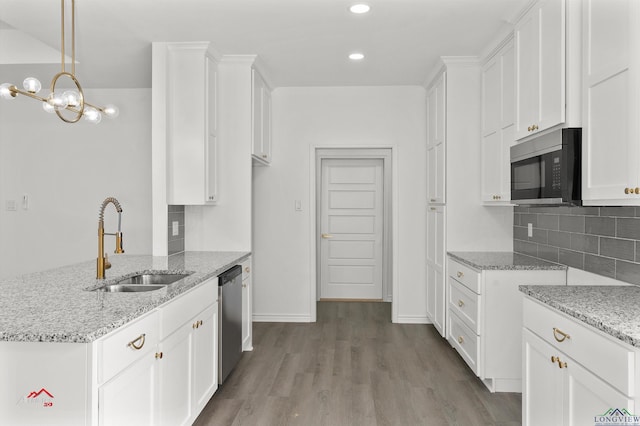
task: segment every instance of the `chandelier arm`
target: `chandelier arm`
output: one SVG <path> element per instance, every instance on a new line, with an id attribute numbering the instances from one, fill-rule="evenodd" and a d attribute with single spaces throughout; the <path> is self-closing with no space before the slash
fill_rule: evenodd
<path id="1" fill-rule="evenodd" d="M 15 86 L 12 86 L 8 89 L 12 92 L 12 97 L 13 95 L 15 98 L 15 94 L 18 94 L 26 96 L 40 101 L 45 102 L 48 100 L 33 93 L 27 92 L 28 91 L 23 91 L 19 89 Z"/>

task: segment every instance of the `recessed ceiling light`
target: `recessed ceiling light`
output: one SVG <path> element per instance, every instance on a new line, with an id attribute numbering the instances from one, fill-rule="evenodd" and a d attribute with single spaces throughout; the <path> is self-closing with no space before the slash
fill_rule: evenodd
<path id="1" fill-rule="evenodd" d="M 366 13 L 370 11 L 370 6 L 366 4 L 353 4 L 349 9 L 352 13 L 357 14 L 362 14 Z"/>
<path id="2" fill-rule="evenodd" d="M 356 61 L 362 60 L 364 58 L 364 54 L 360 53 L 352 53 L 349 55 L 349 59 Z"/>

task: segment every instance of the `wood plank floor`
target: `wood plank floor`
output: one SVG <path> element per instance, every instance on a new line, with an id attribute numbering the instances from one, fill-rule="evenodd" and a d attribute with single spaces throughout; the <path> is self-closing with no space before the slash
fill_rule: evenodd
<path id="1" fill-rule="evenodd" d="M 217 391 L 194 425 L 329 425 L 519 425 L 521 421 L 521 395 L 512 393 L 490 393 L 443 338 L 429 325 L 391 324 L 390 303 L 344 302 L 318 302 L 317 323 L 255 323 L 253 327 L 254 351 L 244 353 L 240 362 L 225 384 Z"/>

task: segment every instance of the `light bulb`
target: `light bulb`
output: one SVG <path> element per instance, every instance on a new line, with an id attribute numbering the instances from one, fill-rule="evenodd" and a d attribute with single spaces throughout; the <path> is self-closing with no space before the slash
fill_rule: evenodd
<path id="1" fill-rule="evenodd" d="M 48 102 L 43 102 L 42 104 L 44 111 L 45 111 L 49 113 L 54 113 L 55 111 L 55 107 Z"/>
<path id="2" fill-rule="evenodd" d="M 92 123 L 97 124 L 101 121 L 102 117 L 102 114 L 96 109 L 92 107 L 85 107 L 84 110 L 83 115 L 85 119 L 86 120 Z"/>
<path id="3" fill-rule="evenodd" d="M 30 93 L 34 94 L 38 93 L 41 89 L 42 87 L 40 82 L 38 79 L 31 77 L 27 77 L 23 82 L 23 86 L 25 90 L 26 91 Z"/>
<path id="4" fill-rule="evenodd" d="M 63 109 L 67 107 L 68 105 L 66 97 L 62 94 L 58 92 L 53 92 L 55 93 L 51 93 L 49 97 L 47 102 L 49 103 L 57 109 Z"/>
<path id="5" fill-rule="evenodd" d="M 119 109 L 114 105 L 110 104 L 107 104 L 103 109 L 103 113 L 109 118 L 114 118 L 118 117 L 119 113 Z"/>
<path id="6" fill-rule="evenodd" d="M 68 106 L 73 108 L 77 108 L 80 104 L 80 95 L 77 91 L 73 90 L 70 90 L 63 92 L 62 96 L 66 99 L 67 105 Z"/>
<path id="7" fill-rule="evenodd" d="M 10 89 L 13 85 L 10 83 L 4 83 L 0 85 L 0 97 L 4 99 L 12 99 L 16 98 L 12 95 L 12 91 Z"/>

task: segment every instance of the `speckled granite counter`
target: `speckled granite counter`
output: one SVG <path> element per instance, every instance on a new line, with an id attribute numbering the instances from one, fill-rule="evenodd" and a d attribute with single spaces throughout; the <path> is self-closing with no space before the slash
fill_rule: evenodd
<path id="1" fill-rule="evenodd" d="M 447 252 L 450 257 L 460 262 L 478 270 L 566 270 L 567 266 L 545 261 L 540 259 L 517 253 L 511 252 Z"/>
<path id="2" fill-rule="evenodd" d="M 0 280 L 0 341 L 45 342 L 90 342 L 151 310 L 247 258 L 251 254 L 247 252 L 188 252 L 168 257 L 138 256 L 125 254 L 109 256 L 113 267 L 106 272 L 107 278 L 101 282 L 95 279 L 96 269 L 95 260 L 42 272 L 29 274 L 14 278 Z M 115 283 L 118 279 L 146 271 L 179 272 L 194 272 L 186 278 L 159 290 L 133 293 L 111 293 L 86 291 L 104 284 Z"/>
<path id="3" fill-rule="evenodd" d="M 630 286 L 520 286 L 520 291 L 540 301 L 635 347 L 640 347 L 640 286 L 628 285 Z"/>

